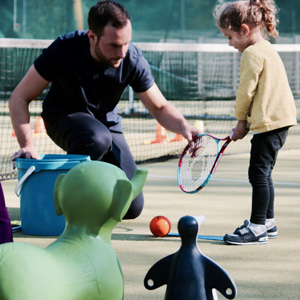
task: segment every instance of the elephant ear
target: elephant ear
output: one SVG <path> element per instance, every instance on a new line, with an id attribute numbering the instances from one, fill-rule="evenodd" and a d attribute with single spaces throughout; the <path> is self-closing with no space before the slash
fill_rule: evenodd
<path id="1" fill-rule="evenodd" d="M 141 192 L 146 180 L 148 172 L 148 170 L 144 169 L 137 169 L 132 179 L 131 178 L 131 182 L 133 185 L 133 199 L 135 199 L 140 193 Z"/>
<path id="2" fill-rule="evenodd" d="M 54 203 L 55 211 L 58 216 L 60 216 L 64 213 L 63 212 L 60 206 L 58 196 L 59 191 L 59 187 L 63 178 L 64 178 L 65 174 L 60 174 L 57 178 L 55 183 L 54 190 Z"/>
<path id="3" fill-rule="evenodd" d="M 133 177 L 130 181 L 121 179 L 117 180 L 117 182 L 114 188 L 112 205 L 111 206 L 111 210 L 112 216 L 116 221 L 120 222 L 127 212 L 129 208 L 132 201 L 138 196 L 142 189 L 145 183 L 148 171 L 144 169 L 137 169 Z"/>
<path id="4" fill-rule="evenodd" d="M 114 188 L 113 195 L 112 204 L 110 209 L 112 217 L 117 221 L 121 223 L 122 219 L 128 210 L 131 203 L 133 199 L 132 190 L 133 190 L 133 186 L 131 182 L 127 180 L 120 180 L 122 179 L 118 180 Z"/>

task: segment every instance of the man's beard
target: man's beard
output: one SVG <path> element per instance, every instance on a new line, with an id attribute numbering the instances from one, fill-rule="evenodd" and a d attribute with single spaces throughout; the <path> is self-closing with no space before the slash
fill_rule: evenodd
<path id="1" fill-rule="evenodd" d="M 110 60 L 105 57 L 102 53 L 99 46 L 99 43 L 97 43 L 94 48 L 94 51 L 99 63 L 104 64 L 110 67 L 114 68 L 118 68 L 120 66 L 121 60 L 121 59 L 111 59 Z M 117 63 L 116 64 L 116 60 L 119 62 Z"/>

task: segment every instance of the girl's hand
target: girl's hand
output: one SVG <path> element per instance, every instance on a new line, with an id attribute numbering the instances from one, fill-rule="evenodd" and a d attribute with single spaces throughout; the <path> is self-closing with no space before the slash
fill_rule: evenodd
<path id="1" fill-rule="evenodd" d="M 239 120 L 235 128 L 232 129 L 233 133 L 232 136 L 232 140 L 235 141 L 241 139 L 243 139 L 248 133 L 249 132 L 249 128 L 248 124 L 246 120 Z"/>

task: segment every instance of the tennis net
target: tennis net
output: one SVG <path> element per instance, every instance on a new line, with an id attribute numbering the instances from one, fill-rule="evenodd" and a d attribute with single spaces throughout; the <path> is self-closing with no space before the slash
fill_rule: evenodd
<path id="1" fill-rule="evenodd" d="M 180 110 L 188 120 L 206 132 L 222 137 L 228 135 L 236 123 L 233 108 L 236 93 L 239 82 L 240 54 L 234 49 L 224 44 L 183 44 L 151 43 L 136 43 L 149 63 L 157 84 L 166 98 Z M 13 178 L 17 176 L 10 160 L 12 153 L 18 149 L 18 144 L 11 125 L 8 108 L 8 101 L 13 90 L 32 64 L 34 60 L 52 41 L 44 40 L 0 39 L 0 113 L 2 117 L 0 124 L 1 143 L 0 156 L 0 176 L 1 180 Z M 119 105 L 119 111 L 123 118 L 123 130 L 134 157 L 137 163 L 159 160 L 178 156 L 186 144 L 185 140 L 180 136 L 165 130 L 154 120 L 129 87 L 123 95 Z M 289 80 L 295 99 L 299 118 L 300 100 L 300 45 L 296 44 L 286 45 L 274 45 L 281 56 L 287 71 Z M 39 126 L 42 101 L 47 91 L 46 89 L 41 96 L 30 104 L 31 123 L 36 146 L 41 154 L 48 153 L 65 153 L 54 144 Z M 231 154 L 249 152 L 250 146 L 251 133 L 246 138 L 230 145 L 226 153 Z M 300 148 L 300 129 L 298 126 L 291 128 L 285 148 Z"/>

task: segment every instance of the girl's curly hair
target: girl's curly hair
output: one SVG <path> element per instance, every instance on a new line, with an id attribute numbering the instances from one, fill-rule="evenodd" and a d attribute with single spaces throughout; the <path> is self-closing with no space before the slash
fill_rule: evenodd
<path id="1" fill-rule="evenodd" d="M 220 28 L 229 29 L 234 31 L 239 32 L 242 24 L 248 24 L 252 28 L 260 26 L 262 30 L 266 31 L 268 35 L 274 37 L 278 36 L 278 32 L 276 27 L 279 22 L 276 16 L 278 12 L 277 6 L 275 4 L 273 0 L 251 0 L 249 1 L 243 1 L 227 2 L 220 4 L 216 5 L 214 12 L 214 17 L 217 23 Z"/>

